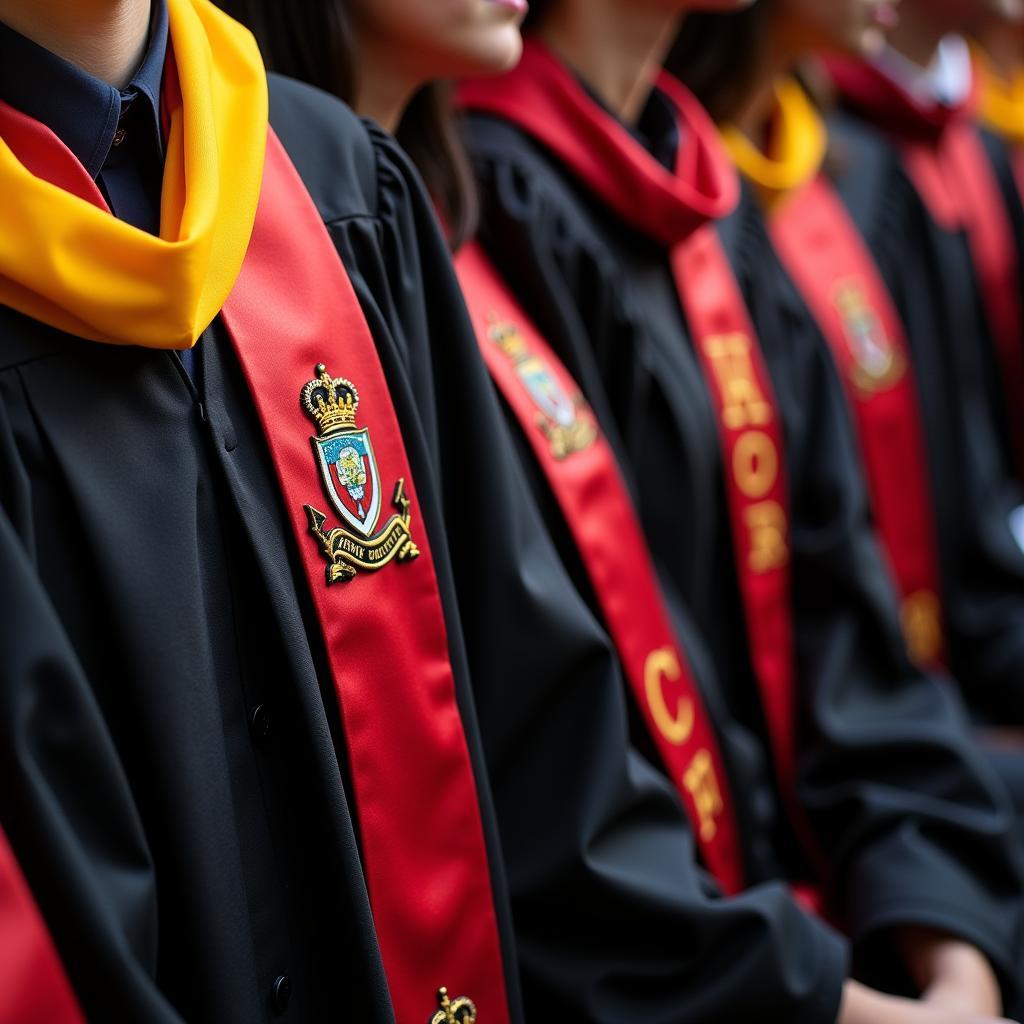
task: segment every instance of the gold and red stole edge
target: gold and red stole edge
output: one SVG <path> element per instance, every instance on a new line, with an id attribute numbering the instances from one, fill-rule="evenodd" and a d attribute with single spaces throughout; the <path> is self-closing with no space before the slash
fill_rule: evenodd
<path id="1" fill-rule="evenodd" d="M 856 426 L 877 526 L 902 600 L 901 620 L 908 651 L 920 665 L 939 669 L 946 661 L 936 523 L 934 519 L 924 428 L 912 360 L 902 323 L 872 256 L 847 211 L 827 180 L 821 174 L 777 205 L 770 217 L 770 229 L 776 249 L 825 337 L 840 373 Z"/>
<path id="2" fill-rule="evenodd" d="M 669 618 L 647 545 L 615 456 L 570 375 L 535 327 L 478 245 L 470 243 L 457 256 L 456 265 L 484 359 L 500 393 L 516 417 L 558 503 L 592 585 L 633 694 L 665 766 L 686 808 L 703 860 L 727 894 L 743 887 L 742 855 L 727 774 L 711 720 Z M 537 398 L 536 390 L 554 391 L 565 416 L 552 415 Z"/>
<path id="3" fill-rule="evenodd" d="M 418 506 L 415 485 L 374 341 L 345 269 L 309 195 L 276 136 L 270 130 L 256 222 L 244 264 L 222 314 L 263 426 L 322 632 L 341 712 L 373 919 L 397 1020 L 426 1021 L 437 1008 L 439 988 L 473 1000 L 482 1021 L 509 1024 L 502 952 L 478 792 L 456 696 L 440 593 L 425 528 L 417 530 L 418 557 L 381 563 L 334 587 L 326 585 L 322 543 L 310 537 L 309 501 L 321 502 L 323 490 L 300 401 L 304 385 L 326 361 L 344 372 L 360 391 L 360 419 L 372 434 L 374 454 L 386 481 L 397 480 L 394 521 L 406 531 Z M 110 212 L 93 179 L 48 128 L 0 102 L 0 134 L 32 172 Z"/>

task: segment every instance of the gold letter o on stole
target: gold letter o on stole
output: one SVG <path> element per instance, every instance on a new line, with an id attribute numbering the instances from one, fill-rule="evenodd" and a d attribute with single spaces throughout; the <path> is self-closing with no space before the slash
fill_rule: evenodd
<path id="1" fill-rule="evenodd" d="M 742 493 L 750 499 L 759 500 L 769 493 L 777 480 L 779 465 L 778 453 L 772 440 L 768 435 L 760 431 L 747 431 L 736 442 L 733 455 L 733 467 L 734 477 Z"/>
<path id="2" fill-rule="evenodd" d="M 691 700 L 679 697 L 675 716 L 666 703 L 663 687 L 663 680 L 678 681 L 683 673 L 678 658 L 672 648 L 663 648 L 654 651 L 645 659 L 644 678 L 647 701 L 653 718 L 657 727 L 666 740 L 680 747 L 690 738 L 694 724 L 694 708 Z"/>

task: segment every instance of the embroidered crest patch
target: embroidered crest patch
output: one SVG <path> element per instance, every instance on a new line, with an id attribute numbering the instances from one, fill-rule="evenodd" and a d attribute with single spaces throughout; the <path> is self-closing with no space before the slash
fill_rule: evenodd
<path id="1" fill-rule="evenodd" d="M 893 345 L 880 319 L 870 304 L 863 290 L 856 281 L 845 281 L 836 288 L 833 299 L 841 318 L 846 339 L 853 361 L 850 370 L 852 381 L 861 393 L 869 395 L 888 389 L 902 377 L 906 369 L 904 357 Z"/>
<path id="2" fill-rule="evenodd" d="M 342 524 L 325 532 L 328 516 L 309 505 L 305 505 L 310 531 L 320 544 L 322 553 L 328 562 L 326 577 L 328 585 L 353 579 L 359 571 L 377 571 L 394 560 L 404 561 L 417 558 L 419 551 L 411 536 L 410 500 L 404 494 L 405 480 L 399 477 L 392 491 L 391 505 L 397 511 L 377 530 L 382 510 L 381 479 L 368 428 L 355 424 L 360 398 L 356 387 L 345 378 L 332 378 L 322 363 L 316 369 L 318 377 L 305 385 L 301 395 L 303 407 L 319 429 L 319 435 L 310 439 L 325 491 Z"/>
<path id="3" fill-rule="evenodd" d="M 521 382 L 531 397 L 538 410 L 536 422 L 549 440 L 553 457 L 561 460 L 586 449 L 596 440 L 597 430 L 593 415 L 583 397 L 578 391 L 570 395 L 563 389 L 543 358 L 531 350 L 518 328 L 509 322 L 493 318 L 489 333 L 490 338 L 512 362 Z"/>

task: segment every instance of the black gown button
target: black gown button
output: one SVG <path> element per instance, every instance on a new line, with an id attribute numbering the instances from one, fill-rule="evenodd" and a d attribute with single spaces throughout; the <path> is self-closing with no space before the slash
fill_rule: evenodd
<path id="1" fill-rule="evenodd" d="M 292 984 L 289 978 L 285 975 L 281 975 L 274 981 L 272 989 L 272 1005 L 275 1012 L 282 1015 L 287 1009 L 292 993 Z"/>
<path id="2" fill-rule="evenodd" d="M 250 726 L 252 737 L 257 744 L 264 744 L 269 740 L 272 734 L 272 721 L 268 710 L 265 705 L 260 704 L 253 709 L 250 716 Z"/>

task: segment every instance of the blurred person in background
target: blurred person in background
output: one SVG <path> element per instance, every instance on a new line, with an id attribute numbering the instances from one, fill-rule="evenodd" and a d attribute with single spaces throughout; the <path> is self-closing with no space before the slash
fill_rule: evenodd
<path id="1" fill-rule="evenodd" d="M 973 378 L 958 372 L 953 339 L 931 330 L 939 324 L 920 315 L 929 294 L 942 295 L 941 261 L 929 260 L 924 246 L 877 264 L 850 212 L 842 204 L 832 178 L 847 179 L 852 191 L 880 185 L 859 175 L 862 154 L 854 144 L 832 146 L 823 116 L 793 74 L 802 60 L 815 52 L 878 58 L 885 50 L 882 28 L 896 25 L 895 6 L 856 2 L 807 8 L 796 0 L 764 0 L 755 10 L 730 17 L 696 17 L 686 27 L 671 58 L 722 126 L 730 153 L 767 214 L 774 242 L 796 286 L 790 300 L 795 316 L 813 316 L 834 357 L 858 431 L 859 453 L 871 490 L 873 511 L 902 601 L 901 617 L 909 650 L 920 664 L 953 671 L 977 721 L 993 726 L 986 732 L 991 756 L 1020 806 L 1024 798 L 1024 749 L 1019 741 L 1019 683 L 1024 667 L 1024 574 L 1004 515 L 986 499 L 978 471 L 998 445 L 987 426 L 984 397 L 971 392 Z M 739 78 L 720 71 L 752 51 L 754 72 Z M 911 247 L 911 240 L 876 223 L 881 245 Z M 978 443 L 986 446 L 977 458 L 970 453 Z"/>

